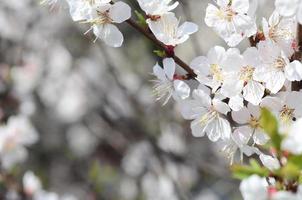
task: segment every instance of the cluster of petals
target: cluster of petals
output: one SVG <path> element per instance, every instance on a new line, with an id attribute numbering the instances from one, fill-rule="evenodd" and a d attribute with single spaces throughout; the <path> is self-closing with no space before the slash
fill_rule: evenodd
<path id="1" fill-rule="evenodd" d="M 23 162 L 27 158 L 28 154 L 26 148 L 27 147 L 35 143 L 38 139 L 38 135 L 32 124 L 30 123 L 29 119 L 25 116 L 20 115 L 18 116 L 13 116 L 9 118 L 8 122 L 0 127 L 0 154 L 1 164 L 3 168 L 8 170 L 12 168 L 16 164 Z"/>
<path id="2" fill-rule="evenodd" d="M 163 61 L 163 68 L 157 63 L 153 68 L 153 73 L 156 77 L 157 79 L 153 81 L 155 84 L 153 89 L 155 95 L 158 101 L 159 100 L 164 99 L 163 105 L 167 104 L 170 98 L 172 97 L 176 100 L 185 99 L 189 97 L 190 93 L 190 87 L 183 81 L 175 78 L 176 63 L 175 62 L 172 58 L 165 58 Z"/>
<path id="3" fill-rule="evenodd" d="M 226 41 L 229 46 L 233 47 L 240 43 L 244 38 L 249 37 L 253 35 L 257 32 L 257 29 L 254 17 L 249 14 L 249 10 L 250 6 L 249 0 L 219 0 L 215 1 L 217 5 L 209 4 L 206 10 L 205 22 L 208 26 L 213 28 L 216 33 Z"/>
<path id="4" fill-rule="evenodd" d="M 60 196 L 56 193 L 54 192 L 50 192 L 43 189 L 41 181 L 32 171 L 27 171 L 24 175 L 22 180 L 23 190 L 26 197 L 31 199 L 34 200 L 77 200 L 77 198 L 72 195 L 67 194 L 67 195 Z"/>
<path id="5" fill-rule="evenodd" d="M 179 25 L 179 20 L 172 11 L 180 4 L 176 1 L 172 5 L 171 0 L 137 0 L 141 8 L 146 14 L 149 18 L 145 21 L 156 38 L 164 44 L 170 46 L 175 46 L 184 42 L 188 39 L 190 35 L 198 31 L 198 26 L 191 22 L 185 22 L 181 25 Z"/>
<path id="6" fill-rule="evenodd" d="M 240 185 L 240 190 L 242 194 L 244 200 L 256 200 L 254 199 L 261 200 L 298 200 L 302 198 L 302 186 L 299 186 L 298 189 L 297 193 L 293 193 L 288 191 L 278 191 L 274 186 L 274 184 L 270 185 L 269 185 L 266 179 L 258 176 L 257 175 L 253 175 L 248 178 L 242 181 Z M 274 182 L 273 180 L 270 182 Z"/>
<path id="7" fill-rule="evenodd" d="M 126 3 L 122 2 L 117 2 L 111 5 L 110 0 L 67 0 L 71 16 L 74 21 L 78 21 L 83 23 L 87 23 L 92 27 L 88 30 L 93 30 L 97 40 L 99 37 L 103 41 L 109 46 L 116 47 L 120 47 L 124 40 L 123 35 L 120 31 L 115 24 L 121 23 L 127 20 L 131 17 L 131 9 Z"/>
<path id="8" fill-rule="evenodd" d="M 276 9 L 282 16 L 287 17 L 291 17 L 295 16 L 300 24 L 302 24 L 302 1 L 300 0 L 276 0 L 275 3 Z"/>

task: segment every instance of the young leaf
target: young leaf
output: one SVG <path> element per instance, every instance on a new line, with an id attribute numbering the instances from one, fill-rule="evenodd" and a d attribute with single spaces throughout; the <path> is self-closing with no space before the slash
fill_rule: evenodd
<path id="1" fill-rule="evenodd" d="M 268 109 L 264 108 L 263 108 L 261 112 L 260 124 L 261 126 L 268 135 L 270 136 L 272 144 L 278 151 L 281 149 L 282 136 L 279 134 L 278 129 L 278 127 L 279 129 L 277 120 L 275 117 Z"/>
<path id="2" fill-rule="evenodd" d="M 137 21 L 140 25 L 145 27 L 148 26 L 146 22 L 145 18 L 141 13 L 136 10 L 135 9 L 135 13 L 136 15 L 138 20 Z"/>
<path id="3" fill-rule="evenodd" d="M 161 50 L 154 50 L 153 53 L 155 53 L 158 57 L 165 58 L 166 56 L 166 55 L 165 51 Z"/>

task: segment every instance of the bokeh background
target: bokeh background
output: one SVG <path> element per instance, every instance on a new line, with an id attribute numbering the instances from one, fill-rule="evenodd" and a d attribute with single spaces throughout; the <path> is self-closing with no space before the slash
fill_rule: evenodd
<path id="1" fill-rule="evenodd" d="M 124 34 L 125 42 L 122 48 L 116 49 L 105 46 L 101 41 L 93 42 L 94 38 L 92 34 L 82 34 L 90 27 L 72 21 L 69 15 L 68 8 L 64 0 L 60 1 L 53 7 L 41 6 L 37 0 L 0 0 L 0 104 L 5 117 L 20 112 L 29 114 L 34 125 L 40 136 L 39 142 L 29 148 L 29 156 L 26 162 L 18 166 L 19 173 L 31 169 L 41 178 L 46 189 L 61 194 L 69 193 L 81 200 L 242 200 L 238 188 L 239 182 L 233 179 L 229 171 L 229 162 L 218 146 L 213 144 L 206 138 L 193 138 L 190 132 L 189 122 L 183 120 L 178 111 L 176 106 L 172 101 L 162 108 L 161 102 L 156 102 L 152 94 L 152 68 L 158 59 L 152 52 L 156 47 L 126 24 L 119 25 Z M 181 21 L 188 20 L 200 24 L 200 30 L 188 41 L 177 48 L 177 55 L 188 63 L 196 56 L 205 55 L 213 45 L 226 45 L 210 28 L 206 27 L 203 21 L 206 7 L 213 0 L 179 0 L 181 5 L 175 10 Z M 260 0 L 257 20 L 260 22 L 263 16 L 268 17 L 273 9 L 273 0 Z M 135 0 L 127 1 L 133 9 L 140 10 Z M 246 40 L 239 47 L 243 48 L 249 44 Z"/>

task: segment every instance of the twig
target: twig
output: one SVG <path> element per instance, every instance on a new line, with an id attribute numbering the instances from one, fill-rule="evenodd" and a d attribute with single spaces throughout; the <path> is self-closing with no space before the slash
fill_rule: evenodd
<path id="1" fill-rule="evenodd" d="M 194 72 L 190 67 L 189 65 L 188 65 L 178 57 L 174 54 L 169 54 L 170 50 L 168 46 L 164 44 L 155 38 L 153 34 L 149 33 L 149 31 L 141 26 L 133 20 L 131 19 L 130 19 L 126 21 L 128 24 L 142 34 L 150 40 L 156 45 L 167 52 L 174 60 L 174 61 L 188 73 L 187 76 L 188 79 L 193 79 L 197 77 L 197 76 Z"/>

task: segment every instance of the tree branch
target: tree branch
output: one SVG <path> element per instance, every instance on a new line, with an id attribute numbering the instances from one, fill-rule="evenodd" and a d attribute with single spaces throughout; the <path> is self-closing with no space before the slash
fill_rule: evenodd
<path id="1" fill-rule="evenodd" d="M 133 20 L 131 19 L 130 19 L 126 21 L 128 24 L 129 25 L 142 34 L 156 45 L 167 52 L 169 52 L 169 50 L 167 46 L 158 40 L 157 40 L 153 34 L 149 33 L 149 31 L 140 26 L 140 25 Z M 173 54 L 171 56 L 177 64 L 181 67 L 188 73 L 187 76 L 188 79 L 193 79 L 197 77 L 197 76 L 194 72 L 190 67 L 189 65 L 188 65 L 178 57 L 177 56 Z"/>
<path id="2" fill-rule="evenodd" d="M 297 42 L 299 49 L 299 51 L 302 55 L 302 25 L 300 24 L 298 24 L 297 33 Z"/>

